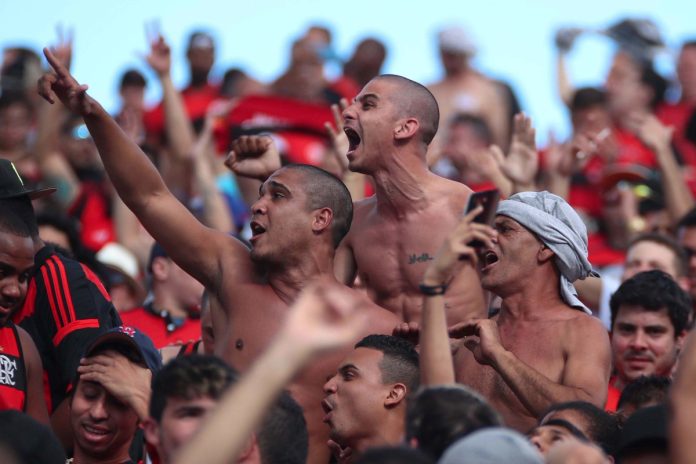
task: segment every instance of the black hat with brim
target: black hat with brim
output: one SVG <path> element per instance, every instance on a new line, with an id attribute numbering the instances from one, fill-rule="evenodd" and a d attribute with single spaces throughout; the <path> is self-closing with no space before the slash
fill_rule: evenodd
<path id="1" fill-rule="evenodd" d="M 30 189 L 26 188 L 17 170 L 12 162 L 6 159 L 0 159 L 0 199 L 10 199 L 26 195 L 33 200 L 49 195 L 55 192 L 57 188 Z"/>

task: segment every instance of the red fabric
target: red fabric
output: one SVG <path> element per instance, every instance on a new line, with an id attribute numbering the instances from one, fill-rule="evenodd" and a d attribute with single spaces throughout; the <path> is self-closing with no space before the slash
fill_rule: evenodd
<path id="1" fill-rule="evenodd" d="M 609 382 L 607 400 L 604 409 L 608 412 L 616 412 L 621 394 L 620 390 L 614 386 L 616 379 L 615 377 L 612 377 Z"/>
<path id="2" fill-rule="evenodd" d="M 346 98 L 349 102 L 358 95 L 361 89 L 359 85 L 351 78 L 343 75 L 331 84 L 329 88 L 333 91 L 339 94 L 342 98 Z"/>
<path id="3" fill-rule="evenodd" d="M 219 88 L 209 84 L 202 87 L 188 87 L 181 91 L 182 100 L 190 120 L 194 121 L 205 117 L 209 105 L 214 101 L 219 98 Z M 163 135 L 165 124 L 164 108 L 162 102 L 144 114 L 144 122 L 145 128 L 148 134 L 159 136 Z"/>
<path id="4" fill-rule="evenodd" d="M 9 323 L 5 326 L 0 328 L 0 410 L 14 409 L 15 410 L 24 411 L 26 405 L 27 387 L 26 371 L 21 346 L 16 328 L 13 323 Z"/>
<path id="5" fill-rule="evenodd" d="M 84 245 L 92 251 L 96 252 L 102 248 L 105 244 L 116 240 L 115 231 L 112 219 L 110 216 L 110 200 L 99 185 L 93 182 L 86 182 L 81 184 L 81 190 L 73 204 L 70 208 L 69 213 L 80 221 L 81 227 L 80 237 Z"/>
<path id="6" fill-rule="evenodd" d="M 124 325 L 134 327 L 140 330 L 151 338 L 156 348 L 161 348 L 168 345 L 177 344 L 181 344 L 197 340 L 201 338 L 201 327 L 200 320 L 187 319 L 183 326 L 170 333 L 167 333 L 165 320 L 160 317 L 146 310 L 145 308 L 139 307 L 120 313 L 121 318 Z"/>
<path id="7" fill-rule="evenodd" d="M 691 166 L 696 167 L 696 145 L 685 138 L 685 129 L 690 117 L 696 110 L 696 105 L 692 103 L 680 102 L 675 104 L 670 104 L 666 103 L 661 105 L 656 112 L 657 117 L 666 125 L 674 127 L 673 143 L 679 152 L 685 164 Z"/>
<path id="8" fill-rule="evenodd" d="M 281 150 L 289 162 L 302 163 L 317 165 L 320 161 L 328 141 L 324 124 L 334 120 L 329 106 L 310 103 L 297 100 L 274 96 L 250 96 L 241 99 L 229 115 L 225 125 L 220 128 L 215 132 L 218 152 L 224 153 L 228 151 L 231 137 L 246 133 L 271 132 L 281 139 Z"/>

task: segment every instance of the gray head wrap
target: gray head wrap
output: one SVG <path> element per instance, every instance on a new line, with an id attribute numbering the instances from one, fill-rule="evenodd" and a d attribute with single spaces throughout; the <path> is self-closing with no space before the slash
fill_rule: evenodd
<path id="1" fill-rule="evenodd" d="M 457 464 L 466 463 L 489 464 L 505 463 L 528 464 L 543 464 L 544 460 L 541 455 L 531 443 L 521 434 L 510 429 L 498 427 L 480 429 L 454 442 L 445 452 L 437 464 Z"/>
<path id="2" fill-rule="evenodd" d="M 545 191 L 540 192 L 524 192 L 516 194 L 498 204 L 497 214 L 510 217 L 534 233 L 555 255 L 555 262 L 560 272 L 560 291 L 562 299 L 570 306 L 584 311 L 591 315 L 590 310 L 578 299 L 577 294 L 572 282 L 591 276 L 598 276 L 592 270 L 591 264 L 588 260 L 587 235 L 586 226 L 572 207 L 562 198 Z"/>

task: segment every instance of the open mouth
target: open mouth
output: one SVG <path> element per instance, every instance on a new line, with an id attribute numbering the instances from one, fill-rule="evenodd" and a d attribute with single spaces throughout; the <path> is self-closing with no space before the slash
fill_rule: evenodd
<path id="1" fill-rule="evenodd" d="M 349 142 L 349 146 L 348 153 L 349 154 L 355 151 L 359 145 L 361 141 L 361 137 L 356 131 L 349 127 L 344 127 L 344 131 L 347 137 Z"/>
<path id="2" fill-rule="evenodd" d="M 256 237 L 260 235 L 261 234 L 265 233 L 266 229 L 258 223 L 252 221 L 250 224 L 250 228 L 252 233 L 252 237 Z"/>
<path id="3" fill-rule="evenodd" d="M 483 263 L 483 267 L 486 268 L 498 262 L 499 258 L 495 252 L 491 250 L 488 250 L 483 253 L 482 259 Z"/>
<path id="4" fill-rule="evenodd" d="M 325 414 L 322 421 L 325 423 L 329 422 L 331 417 L 332 409 L 333 411 L 333 407 L 326 399 L 321 402 L 321 404 L 322 408 Z"/>

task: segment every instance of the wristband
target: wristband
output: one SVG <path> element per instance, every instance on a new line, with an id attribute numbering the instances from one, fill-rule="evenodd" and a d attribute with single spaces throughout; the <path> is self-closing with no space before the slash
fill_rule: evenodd
<path id="1" fill-rule="evenodd" d="M 419 289 L 421 293 L 427 296 L 431 296 L 444 295 L 446 291 L 448 286 L 447 284 L 435 285 L 432 286 L 421 283 L 419 285 Z"/>

